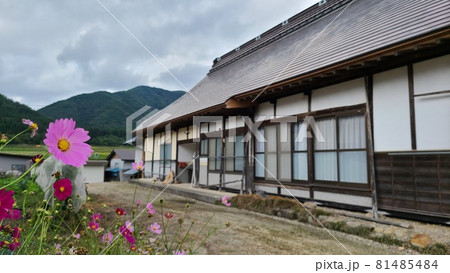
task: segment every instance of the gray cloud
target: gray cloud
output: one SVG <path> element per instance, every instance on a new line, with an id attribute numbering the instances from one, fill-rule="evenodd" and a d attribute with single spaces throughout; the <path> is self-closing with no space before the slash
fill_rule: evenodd
<path id="1" fill-rule="evenodd" d="M 183 89 L 96 1 L 88 0 L 73 1 L 33 0 L 0 1 L 0 93 L 37 109 L 56 101 L 84 92 L 103 90 L 115 91 L 128 89 L 138 85 L 149 85 L 174 90 Z M 131 1 L 103 0 L 102 3 L 189 89 L 203 78 L 212 64 L 213 59 L 236 47 L 316 2 L 311 0 L 299 1 L 281 0 L 277 1 L 237 0 L 220 1 L 204 0 L 193 1 L 171 0 L 164 1 L 148 0 Z"/>

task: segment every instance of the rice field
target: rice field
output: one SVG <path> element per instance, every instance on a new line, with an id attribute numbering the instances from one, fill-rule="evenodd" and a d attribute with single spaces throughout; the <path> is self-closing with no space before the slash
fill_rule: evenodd
<path id="1" fill-rule="evenodd" d="M 37 145 L 15 144 L 17 145 L 10 144 L 1 150 L 0 153 L 33 156 L 39 154 L 45 154 L 47 151 L 47 147 L 44 145 Z M 117 149 L 134 149 L 134 146 L 91 146 L 94 152 L 90 158 L 92 160 L 104 160 L 110 154 L 112 150 Z"/>

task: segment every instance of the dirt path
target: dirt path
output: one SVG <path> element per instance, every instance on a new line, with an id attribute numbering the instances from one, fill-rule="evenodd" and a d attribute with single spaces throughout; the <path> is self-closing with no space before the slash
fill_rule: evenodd
<path id="1" fill-rule="evenodd" d="M 219 228 L 198 252 L 202 254 L 315 254 L 349 254 L 329 233 L 322 229 L 297 222 L 223 206 L 209 204 L 163 192 L 158 199 L 163 199 L 167 209 L 177 216 L 184 212 L 186 203 L 190 203 L 190 209 L 185 221 L 195 221 L 193 232 L 198 232 L 201 226 L 215 213 L 214 217 L 208 226 Z M 129 183 L 103 183 L 101 184 L 88 184 L 88 193 L 92 198 L 94 207 L 100 207 L 104 204 L 111 208 L 118 206 L 130 208 L 136 187 L 136 198 L 145 203 L 151 196 L 152 200 L 159 192 Z M 354 236 L 337 232 L 330 231 L 352 254 L 415 254 L 409 250 L 400 250 L 396 247 L 384 245 Z M 226 227 L 227 222 L 231 223 L 231 227 Z M 153 203 L 159 204 L 159 201 Z"/>

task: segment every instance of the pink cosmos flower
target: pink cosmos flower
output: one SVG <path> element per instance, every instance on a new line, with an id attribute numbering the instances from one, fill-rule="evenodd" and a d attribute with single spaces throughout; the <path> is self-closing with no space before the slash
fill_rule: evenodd
<path id="1" fill-rule="evenodd" d="M 132 164 L 132 168 L 137 171 L 142 171 L 145 167 L 144 168 L 144 164 L 142 161 L 138 163 L 134 162 Z"/>
<path id="2" fill-rule="evenodd" d="M 186 252 L 183 250 L 179 251 L 178 249 L 177 251 L 173 251 L 173 255 L 186 255 Z"/>
<path id="3" fill-rule="evenodd" d="M 228 196 L 223 196 L 222 199 L 222 203 L 226 206 L 228 207 L 232 205 L 231 204 L 228 200 Z"/>
<path id="4" fill-rule="evenodd" d="M 21 218 L 21 214 L 19 210 L 15 209 L 11 210 L 8 210 L 9 215 L 8 215 L 7 219 L 16 220 Z"/>
<path id="5" fill-rule="evenodd" d="M 48 147 L 49 152 L 53 154 L 56 159 L 60 160 L 65 164 L 71 165 L 75 167 L 80 167 L 86 163 L 93 151 L 90 145 L 83 143 L 89 140 L 88 131 L 81 128 L 75 128 L 76 122 L 72 119 L 60 119 L 49 124 L 44 142 Z"/>
<path id="6" fill-rule="evenodd" d="M 12 209 L 14 202 L 13 196 L 14 192 L 15 191 L 7 191 L 3 189 L 1 190 L 0 191 L 0 221 L 10 216 L 10 210 Z"/>
<path id="7" fill-rule="evenodd" d="M 98 223 L 94 221 L 90 221 L 92 222 L 89 222 L 89 228 L 92 230 L 97 231 L 100 227 Z"/>
<path id="8" fill-rule="evenodd" d="M 136 201 L 136 206 L 139 207 L 141 203 L 141 201 L 139 200 Z"/>
<path id="9" fill-rule="evenodd" d="M 157 234 L 161 234 L 162 232 L 161 228 L 160 230 L 160 225 L 156 222 L 152 224 L 149 228 L 149 230 Z"/>
<path id="10" fill-rule="evenodd" d="M 169 212 L 164 214 L 165 218 L 169 219 L 173 218 L 174 215 L 171 213 Z"/>
<path id="11" fill-rule="evenodd" d="M 151 215 L 153 215 L 155 212 L 155 210 L 154 210 L 151 202 L 148 202 L 146 206 L 148 214 Z"/>
<path id="12" fill-rule="evenodd" d="M 103 218 L 101 214 L 100 213 L 95 213 L 97 214 L 93 214 L 92 218 L 94 222 L 95 221 L 96 222 L 102 219 Z"/>
<path id="13" fill-rule="evenodd" d="M 108 233 L 103 235 L 102 238 L 102 242 L 107 242 L 107 244 L 109 244 L 113 241 L 113 237 L 114 238 L 112 233 L 110 232 Z"/>
<path id="14" fill-rule="evenodd" d="M 53 185 L 55 198 L 56 197 L 61 201 L 67 200 L 66 199 L 71 196 L 72 192 L 72 185 L 71 180 L 70 180 L 66 178 L 56 181 Z"/>
<path id="15" fill-rule="evenodd" d="M 130 221 L 126 221 L 125 224 L 126 229 L 130 231 L 130 233 L 133 233 L 134 232 L 134 228 L 131 222 Z"/>
<path id="16" fill-rule="evenodd" d="M 12 235 L 12 242 L 9 246 L 9 248 L 12 252 L 13 251 L 18 248 L 21 244 L 19 240 L 20 238 L 20 229 L 18 227 L 14 227 L 13 231 L 11 235 Z"/>
<path id="17" fill-rule="evenodd" d="M 73 234 L 73 237 L 78 240 L 80 239 L 81 235 L 79 234 Z"/>
<path id="18" fill-rule="evenodd" d="M 134 244 L 135 242 L 135 238 L 133 236 L 132 231 L 129 230 L 125 224 L 124 226 L 120 227 L 119 231 L 121 235 L 123 235 L 126 240 L 131 244 Z"/>
<path id="19" fill-rule="evenodd" d="M 121 208 L 117 208 L 116 210 L 116 214 L 119 216 L 123 216 L 125 213 L 125 211 Z"/>
<path id="20" fill-rule="evenodd" d="M 30 130 L 32 131 L 31 136 L 31 138 L 35 136 L 38 130 L 38 125 L 30 120 L 28 119 L 22 119 L 22 123 L 28 125 Z"/>

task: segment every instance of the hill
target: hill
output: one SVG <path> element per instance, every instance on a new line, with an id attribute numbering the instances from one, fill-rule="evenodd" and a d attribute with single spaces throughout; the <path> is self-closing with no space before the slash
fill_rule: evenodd
<path id="1" fill-rule="evenodd" d="M 90 143 L 96 145 L 119 145 L 125 141 L 125 132 L 126 118 L 130 115 L 144 106 L 147 105 L 155 109 L 162 109 L 185 93 L 182 91 L 170 91 L 158 88 L 143 86 L 139 86 L 126 91 L 112 93 L 105 91 L 100 91 L 92 93 L 78 95 L 65 100 L 59 101 L 43 108 L 37 111 L 42 115 L 52 119 L 63 118 L 72 118 L 77 121 L 77 125 L 90 131 L 90 135 L 92 139 Z"/>
<path id="2" fill-rule="evenodd" d="M 37 144 L 41 143 L 45 136 L 46 130 L 50 121 L 50 119 L 25 105 L 15 102 L 1 94 L 0 95 L 0 134 L 6 134 L 10 138 L 28 127 L 22 123 L 22 118 L 30 119 L 38 124 L 39 128 L 38 133 L 35 137 L 31 139 L 29 134 L 25 134 L 15 140 L 14 139 L 14 143 L 18 143 Z"/>

